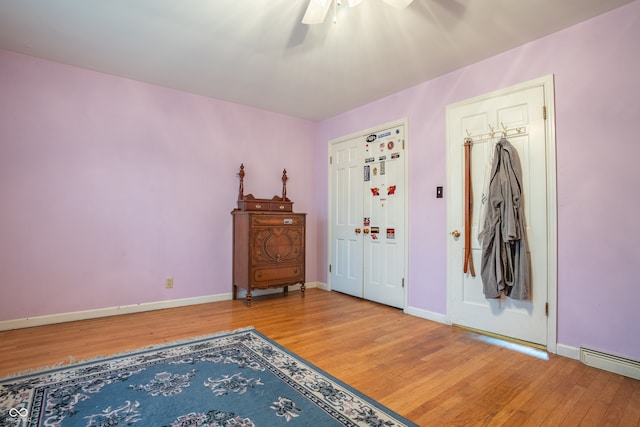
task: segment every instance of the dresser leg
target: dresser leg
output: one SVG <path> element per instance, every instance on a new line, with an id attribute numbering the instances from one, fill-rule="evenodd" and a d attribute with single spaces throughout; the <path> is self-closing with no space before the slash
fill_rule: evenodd
<path id="1" fill-rule="evenodd" d="M 248 307 L 251 307 L 252 294 L 250 288 L 247 292 L 246 297 L 246 303 Z"/>
<path id="2" fill-rule="evenodd" d="M 235 285 L 233 285 L 232 290 L 232 300 L 236 300 L 237 298 L 237 286 Z"/>
<path id="3" fill-rule="evenodd" d="M 288 286 L 284 286 L 283 288 L 283 292 L 286 296 L 288 293 Z"/>
<path id="4" fill-rule="evenodd" d="M 305 286 L 304 282 L 302 283 L 301 284 L 301 297 L 304 298 L 305 292 L 306 287 Z"/>

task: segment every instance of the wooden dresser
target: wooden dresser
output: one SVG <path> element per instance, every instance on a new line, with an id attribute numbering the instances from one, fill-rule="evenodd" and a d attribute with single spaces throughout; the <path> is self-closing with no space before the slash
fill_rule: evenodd
<path id="1" fill-rule="evenodd" d="M 283 287 L 286 294 L 290 285 L 300 284 L 303 298 L 305 289 L 305 227 L 306 213 L 292 213 L 292 202 L 286 198 L 286 169 L 283 173 L 283 197 L 275 196 L 271 199 L 257 199 L 250 194 L 245 196 L 243 192 L 244 167 L 240 166 L 240 189 L 237 208 L 232 211 L 233 225 L 233 299 L 237 298 L 238 288 L 246 289 L 246 305 L 251 306 L 252 290 Z"/>

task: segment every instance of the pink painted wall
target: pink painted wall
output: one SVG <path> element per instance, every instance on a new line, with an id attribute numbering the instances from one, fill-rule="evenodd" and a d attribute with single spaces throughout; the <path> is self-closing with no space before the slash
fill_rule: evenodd
<path id="1" fill-rule="evenodd" d="M 231 292 L 231 217 L 238 191 L 237 169 L 242 161 L 247 169 L 245 189 L 260 198 L 280 194 L 282 169 L 288 169 L 288 192 L 296 211 L 309 212 L 308 280 L 316 280 L 315 199 L 310 195 L 315 181 L 307 166 L 314 159 L 311 147 L 314 123 L 7 52 L 0 51 L 0 288 L 0 321 L 57 313 L 227 293 Z M 174 276 L 174 289 L 165 289 L 165 277 Z"/>
<path id="2" fill-rule="evenodd" d="M 556 100 L 558 224 L 558 342 L 573 347 L 588 347 L 640 361 L 639 309 L 640 293 L 640 232 L 638 188 L 640 181 L 640 81 L 640 52 L 636 45 L 640 37 L 640 1 L 505 53 L 448 74 L 322 122 L 317 129 L 317 157 L 326 157 L 328 140 L 405 117 L 409 123 L 410 162 L 409 169 L 409 306 L 441 314 L 446 314 L 446 201 L 435 197 L 435 186 L 446 185 L 445 155 L 446 141 L 445 107 L 449 104 L 550 74 L 555 76 Z M 321 206 L 326 201 L 327 167 L 320 164 L 317 171 L 324 189 L 315 201 Z M 318 235 L 326 233 L 326 211 L 319 211 Z M 326 247 L 319 248 L 320 266 L 327 266 Z M 327 281 L 326 268 L 319 268 L 321 280 Z"/>

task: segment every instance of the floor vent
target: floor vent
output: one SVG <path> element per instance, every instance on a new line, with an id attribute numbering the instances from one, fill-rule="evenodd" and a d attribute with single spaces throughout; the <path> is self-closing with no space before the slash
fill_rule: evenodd
<path id="1" fill-rule="evenodd" d="M 587 365 L 595 367 L 622 375 L 632 378 L 640 380 L 640 362 L 635 361 L 588 349 L 581 348 L 580 353 L 580 360 Z"/>

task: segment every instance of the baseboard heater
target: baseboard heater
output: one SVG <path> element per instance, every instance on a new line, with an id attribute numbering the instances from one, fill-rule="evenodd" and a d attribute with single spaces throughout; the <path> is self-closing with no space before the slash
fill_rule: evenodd
<path id="1" fill-rule="evenodd" d="M 640 362 L 588 349 L 582 348 L 580 350 L 580 359 L 584 364 L 612 372 L 632 378 L 640 380 Z"/>

